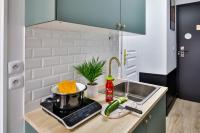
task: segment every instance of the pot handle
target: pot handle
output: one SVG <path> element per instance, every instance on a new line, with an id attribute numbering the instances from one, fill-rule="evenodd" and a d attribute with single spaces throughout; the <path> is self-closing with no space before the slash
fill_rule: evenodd
<path id="1" fill-rule="evenodd" d="M 47 97 L 46 102 L 51 103 L 57 103 L 58 102 L 58 98 L 55 97 L 51 98 L 52 97 L 48 98 Z"/>

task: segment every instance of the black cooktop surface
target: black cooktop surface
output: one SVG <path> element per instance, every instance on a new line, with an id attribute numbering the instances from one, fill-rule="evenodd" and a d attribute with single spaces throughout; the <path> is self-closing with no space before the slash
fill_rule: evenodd
<path id="1" fill-rule="evenodd" d="M 46 101 L 42 102 L 41 105 L 44 111 L 45 111 L 56 118 L 57 119 L 63 124 L 66 128 L 71 129 L 79 125 L 79 124 L 93 116 L 94 114 L 99 113 L 102 107 L 99 103 L 93 100 L 88 98 L 84 98 L 81 105 L 78 107 L 72 110 L 61 110 L 52 105 L 54 104 L 53 103 Z"/>

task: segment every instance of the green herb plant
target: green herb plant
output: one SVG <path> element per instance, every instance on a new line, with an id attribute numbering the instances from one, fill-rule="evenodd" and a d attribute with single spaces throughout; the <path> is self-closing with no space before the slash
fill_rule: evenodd
<path id="1" fill-rule="evenodd" d="M 94 56 L 90 61 L 86 61 L 82 64 L 75 66 L 74 67 L 77 72 L 85 78 L 87 79 L 88 83 L 88 85 L 96 85 L 97 83 L 95 82 L 99 76 L 101 76 L 103 73 L 103 68 L 106 62 L 107 61 L 99 60 L 99 57 L 95 59 Z"/>

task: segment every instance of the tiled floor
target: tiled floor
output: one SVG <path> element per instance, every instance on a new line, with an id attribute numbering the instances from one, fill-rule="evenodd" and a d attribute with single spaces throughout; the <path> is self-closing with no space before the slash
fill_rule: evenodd
<path id="1" fill-rule="evenodd" d="M 197 103 L 183 100 L 179 99 L 177 99 L 170 113 L 167 118 L 167 133 L 200 133 L 200 103 Z"/>

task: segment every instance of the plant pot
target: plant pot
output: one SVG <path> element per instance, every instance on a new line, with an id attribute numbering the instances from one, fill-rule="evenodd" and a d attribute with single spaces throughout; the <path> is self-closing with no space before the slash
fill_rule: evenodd
<path id="1" fill-rule="evenodd" d="M 97 85 L 87 85 L 87 97 L 92 98 L 96 97 L 98 94 L 98 90 Z"/>

